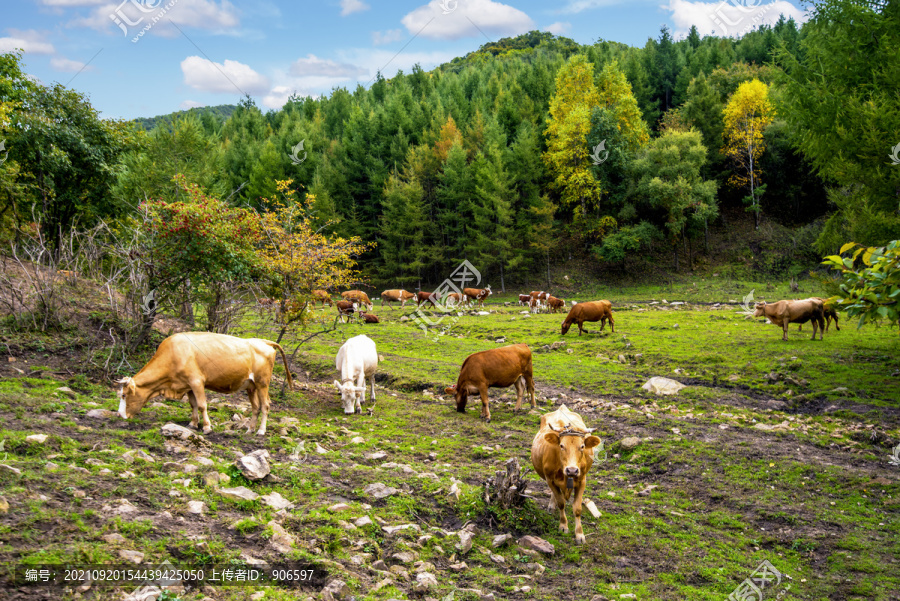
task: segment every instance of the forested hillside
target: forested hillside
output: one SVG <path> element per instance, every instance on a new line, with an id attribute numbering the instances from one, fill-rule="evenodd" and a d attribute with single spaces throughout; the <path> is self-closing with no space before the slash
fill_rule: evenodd
<path id="1" fill-rule="evenodd" d="M 224 122 L 208 111 L 165 118 L 149 133 L 134 124 L 100 119 L 81 93 L 58 86 L 46 87 L 29 79 L 21 55 L 5 54 L 0 62 L 2 120 L 9 159 L 2 166 L 3 235 L 17 237 L 34 222 L 52 243 L 75 227 L 135 216 L 140 204 L 152 199 L 167 202 L 187 200 L 174 175 L 230 206 L 267 212 L 292 197 L 304 207 L 311 226 L 325 234 L 372 243 L 359 261 L 367 280 L 410 286 L 439 281 L 464 257 L 500 286 L 547 270 L 550 263 L 576 258 L 627 271 L 629 256 L 648 251 L 662 255 L 672 271 L 690 268 L 693 254 L 708 249 L 710 227 L 721 228 L 729 212 L 750 211 L 754 227 L 796 227 L 785 247 L 808 269 L 848 240 L 878 245 L 900 236 L 900 170 L 888 158 L 900 127 L 896 85 L 900 75 L 898 6 L 834 0 L 817 3 L 813 18 L 801 27 L 785 18 L 735 39 L 691 33 L 677 42 L 665 27 L 640 48 L 601 39 L 587 46 L 540 31 L 492 43 L 429 72 L 417 67 L 388 79 L 379 75 L 369 88 L 337 89 L 325 98 L 292 97 L 282 109 L 265 113 L 247 96 Z M 756 261 L 767 275 L 784 276 L 797 260 Z"/>
<path id="2" fill-rule="evenodd" d="M 197 107 L 153 117 L 135 119 L 134 123 L 148 132 L 158 126 L 172 129 L 175 120 L 184 118 L 199 117 L 205 128 L 210 131 L 215 131 L 229 118 L 236 108 L 236 105 L 227 105 Z"/>

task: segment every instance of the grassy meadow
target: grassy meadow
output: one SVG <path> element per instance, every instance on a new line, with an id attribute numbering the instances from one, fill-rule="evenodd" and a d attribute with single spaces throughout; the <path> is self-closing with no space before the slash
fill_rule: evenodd
<path id="1" fill-rule="evenodd" d="M 157 401 L 132 420 L 86 417 L 90 409 L 117 409 L 113 388 L 43 363 L 35 353 L 2 366 L 0 409 L 4 447 L 0 471 L 0 494 L 10 507 L 0 515 L 0 580 L 27 599 L 45 598 L 21 581 L 21 566 L 54 563 L 121 563 L 120 550 L 143 552 L 142 565 L 220 565 L 250 559 L 298 559 L 345 581 L 355 599 L 565 599 L 724 600 L 766 560 L 781 574 L 764 589 L 768 600 L 895 600 L 900 586 L 900 467 L 890 464 L 892 450 L 900 441 L 900 340 L 895 329 L 846 322 L 812 342 L 810 325 L 782 342 L 780 328 L 742 315 L 738 303 L 753 288 L 757 299 L 775 300 L 793 295 L 772 285 L 699 282 L 692 286 L 600 289 L 565 298 L 613 300 L 616 331 L 559 333 L 564 314 L 525 316 L 509 294 L 491 296 L 482 315 L 447 316 L 426 334 L 408 319 L 414 311 L 375 307 L 380 325 L 347 324 L 296 344 L 333 320 L 333 309 L 318 309 L 306 332 L 291 332 L 282 343 L 294 356 L 295 390 L 280 398 L 275 390 L 268 434 L 260 439 L 235 425 L 247 409 L 246 396 L 210 395 L 213 431 L 199 447 L 164 439 L 159 429 L 168 421 L 186 426 L 191 414 L 185 401 Z M 556 530 L 557 516 L 547 511 L 548 490 L 531 469 L 529 452 L 540 414 L 563 404 L 579 413 L 604 441 L 589 475 L 587 493 L 602 515 L 583 514 L 586 546 Z M 455 382 L 461 362 L 472 352 L 521 342 L 532 346 L 538 409 L 514 412 L 515 390 L 491 389 L 491 423 L 480 421 L 477 397 L 461 415 L 442 388 Z M 345 339 L 363 332 L 376 342 L 380 357 L 376 405 L 366 402 L 361 415 L 344 416 L 334 385 L 334 354 Z M 316 586 L 174 588 L 166 598 L 215 600 L 319 598 Z M 522 505 L 505 511 L 485 502 L 483 483 L 516 457 L 531 485 Z M 268 449 L 276 481 L 250 482 L 232 465 L 237 456 L 257 449 Z M 277 492 L 295 505 L 280 515 L 261 500 L 233 502 L 217 490 L 239 484 L 261 495 Z M 676 396 L 656 396 L 640 388 L 652 376 L 667 376 L 688 385 Z M 275 337 L 270 316 L 260 312 L 243 321 L 238 335 Z M 536 535 L 555 545 L 549 556 L 519 547 L 517 538 Z M 94 587 L 78 593 L 86 598 L 122 598 L 122 591 Z M 378 500 L 363 489 L 375 482 L 396 488 L 396 494 Z M 457 549 L 464 526 L 476 532 L 471 550 Z M 417 586 L 418 572 L 434 573 L 438 585 Z M 288 551 L 274 549 L 282 528 L 291 538 Z M 493 537 L 507 532 L 515 538 L 494 549 Z M 188 511 L 189 500 L 206 503 L 201 515 Z M 42 444 L 25 440 L 37 432 L 50 435 Z M 640 438 L 638 447 L 625 450 L 624 437 Z M 53 598 L 75 598 L 74 587 Z"/>

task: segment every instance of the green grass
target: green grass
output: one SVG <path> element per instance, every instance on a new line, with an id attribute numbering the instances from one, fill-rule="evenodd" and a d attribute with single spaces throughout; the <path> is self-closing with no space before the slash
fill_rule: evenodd
<path id="1" fill-rule="evenodd" d="M 413 312 L 375 308 L 383 323 L 376 326 L 347 325 L 306 342 L 296 354 L 297 389 L 280 399 L 274 387 L 268 434 L 263 439 L 231 428 L 234 409 L 212 401 L 210 447 L 199 452 L 215 461 L 213 468 L 198 464 L 198 450 L 177 451 L 158 432 L 168 420 L 185 425 L 191 415 L 186 402 L 168 401 L 128 422 L 85 418 L 91 402 L 115 410 L 115 392 L 77 376 L 62 382 L 45 376 L 0 378 L 1 462 L 21 470 L 21 477 L 0 469 L 0 493 L 11 505 L 0 519 L 0 565 L 70 562 L 117 563 L 119 548 L 145 552 L 148 566 L 167 559 L 177 566 L 225 564 L 245 553 L 274 560 L 283 557 L 270 546 L 274 518 L 296 539 L 288 556 L 311 562 L 348 582 L 358 599 L 413 598 L 412 585 L 398 577 L 376 592 L 370 589 L 384 578 L 354 564 L 355 555 L 370 553 L 364 565 L 406 550 L 437 566 L 439 585 L 431 598 L 477 599 L 467 588 L 494 592 L 496 598 L 513 599 L 636 595 L 638 599 L 724 599 L 766 559 L 784 574 L 781 599 L 892 599 L 900 585 L 900 485 L 887 457 L 900 439 L 897 374 L 900 369 L 900 342 L 894 329 L 846 326 L 818 341 L 793 327 L 786 343 L 778 328 L 738 314 L 734 307 L 651 305 L 634 301 L 722 302 L 740 299 L 755 286 L 757 295 L 790 296 L 784 290 L 736 282 L 698 281 L 696 287 L 599 288 L 580 299 L 611 298 L 617 332 L 559 335 L 563 315 L 522 316 L 522 308 L 502 306 L 513 297 L 491 296 L 488 315 L 464 315 L 436 342 L 399 317 Z M 592 467 L 587 492 L 603 516 L 582 515 L 587 545 L 575 546 L 573 533 L 561 534 L 528 458 L 539 415 L 563 403 L 580 413 L 606 444 Z M 492 423 L 480 421 L 477 399 L 460 415 L 442 389 L 454 381 L 467 354 L 517 342 L 531 345 L 539 407 L 515 413 L 515 390 L 491 390 Z M 345 339 L 363 332 L 375 340 L 380 354 L 378 399 L 372 414 L 344 416 L 334 386 L 334 354 Z M 482 483 L 516 456 L 536 498 L 505 511 L 484 502 Z M 261 495 L 276 491 L 296 505 L 282 517 L 259 500 L 240 504 L 224 499 L 202 476 L 213 470 L 231 476 L 228 486 L 246 486 Z M 277 482 L 249 482 L 232 464 L 237 453 L 267 448 Z M 532 557 L 513 543 L 492 550 L 494 535 L 538 535 L 556 546 L 554 557 Z M 690 385 L 676 397 L 656 397 L 639 388 L 650 376 L 668 376 Z M 444 537 L 471 521 L 477 528 L 473 549 L 464 556 L 456 551 L 457 536 Z M 244 322 L 238 335 L 275 336 L 262 319 Z M 377 501 L 363 491 L 374 481 L 399 489 L 396 495 Z M 109 515 L 122 497 L 139 507 L 138 515 Z M 221 587 L 216 599 L 246 599 L 248 589 Z M 296 599 L 293 589 L 267 587 L 265 599 Z M 129 461 L 122 455 L 132 449 L 145 449 L 157 462 Z M 388 535 L 382 525 L 417 524 L 420 530 Z M 207 503 L 202 518 L 186 512 L 189 499 Z M 627 435 L 643 439 L 638 448 L 626 452 L 618 442 Z M 39 431 L 51 435 L 43 445 L 28 444 L 24 438 Z M 101 537 L 116 531 L 127 542 L 110 546 Z M 290 353 L 303 333 L 292 333 L 282 342 Z M 55 391 L 63 384 L 79 392 L 74 400 Z M 351 523 L 365 514 L 375 523 L 356 529 Z M 346 502 L 351 510 L 332 514 L 328 506 Z M 466 561 L 465 572 L 450 572 L 450 562 Z M 455 481 L 461 492 L 458 500 L 447 494 Z M 388 455 L 379 461 L 365 456 L 378 450 Z M 181 473 L 184 463 L 199 466 L 194 473 Z M 565 341 L 559 350 L 543 351 L 543 346 Z M 306 453 L 289 457 L 300 441 Z M 70 469 L 70 463 L 89 469 L 89 474 Z M 242 393 L 228 401 L 247 403 Z M 61 469 L 44 471 L 49 460 Z M 127 469 L 137 477 L 118 478 Z"/>

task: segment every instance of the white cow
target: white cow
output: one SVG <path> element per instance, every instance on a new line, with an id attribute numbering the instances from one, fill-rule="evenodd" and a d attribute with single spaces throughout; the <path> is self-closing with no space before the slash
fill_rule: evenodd
<path id="1" fill-rule="evenodd" d="M 365 335 L 361 335 L 348 339 L 341 347 L 336 357 L 336 368 L 341 374 L 341 381 L 335 380 L 334 383 L 342 397 L 344 414 L 361 413 L 361 403 L 364 399 L 365 393 L 365 380 L 369 377 L 371 384 L 371 401 L 375 402 L 375 386 L 374 375 L 376 371 L 378 362 L 378 356 L 375 342 Z"/>

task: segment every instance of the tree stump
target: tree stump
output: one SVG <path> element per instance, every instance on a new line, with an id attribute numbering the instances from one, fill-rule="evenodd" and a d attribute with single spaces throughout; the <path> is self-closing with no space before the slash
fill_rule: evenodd
<path id="1" fill-rule="evenodd" d="M 505 465 L 505 470 L 498 470 L 493 477 L 489 478 L 485 483 L 484 500 L 489 505 L 493 504 L 506 509 L 523 504 L 525 499 L 524 494 L 528 484 L 522 477 L 518 458 L 510 458 Z"/>

